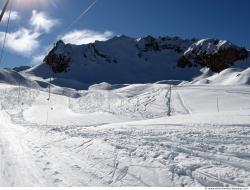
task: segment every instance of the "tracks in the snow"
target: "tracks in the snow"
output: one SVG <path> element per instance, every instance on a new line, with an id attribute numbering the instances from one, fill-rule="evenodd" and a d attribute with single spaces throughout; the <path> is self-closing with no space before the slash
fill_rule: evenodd
<path id="1" fill-rule="evenodd" d="M 167 124 L 144 124 L 139 126 L 131 124 L 118 124 L 114 127 L 109 126 L 99 127 L 97 125 L 47 126 L 26 121 L 21 110 L 20 112 L 9 112 L 11 122 L 24 131 L 22 135 L 25 154 L 31 154 L 29 162 L 35 162 L 32 167 L 26 167 L 31 170 L 36 169 L 39 175 L 46 176 L 40 180 L 50 185 L 59 186 L 86 186 L 90 185 L 95 186 L 168 186 L 191 186 L 199 184 L 206 186 L 242 186 L 247 183 L 250 175 L 250 164 L 249 155 L 247 151 L 250 144 L 248 125 L 227 126 L 202 123 L 176 124 L 173 118 L 159 121 Z M 161 109 L 166 105 L 158 105 L 169 93 L 167 88 L 155 88 L 150 92 L 141 93 L 128 98 L 123 104 L 119 103 L 113 105 L 119 107 L 119 111 L 115 112 L 114 107 L 107 107 L 111 113 L 130 114 L 139 115 L 143 118 L 155 118 L 154 108 Z M 179 106 L 180 113 L 189 114 L 193 114 L 188 105 L 177 88 L 173 88 L 173 96 Z M 165 116 L 168 110 L 162 110 L 158 115 Z M 1 169 L 8 163 L 1 163 Z M 2 151 L 1 142 L 0 138 L 0 151 Z M 4 152 L 0 152 L 0 156 L 4 155 Z M 9 177 L 7 174 L 2 177 Z M 168 124 L 170 120 L 173 124 Z M 28 163 L 28 158 L 24 165 Z"/>
<path id="2" fill-rule="evenodd" d="M 178 89 L 178 87 L 176 87 L 175 90 L 177 94 L 177 97 L 180 103 L 184 110 L 185 110 L 186 114 L 192 114 L 192 113 L 191 109 L 187 106 L 184 100 L 184 99 Z"/>
<path id="3" fill-rule="evenodd" d="M 169 90 L 166 85 L 164 88 L 156 87 L 151 88 L 148 92 L 143 91 L 134 95 L 130 96 L 122 96 L 118 93 L 107 91 L 102 91 L 98 90 L 89 92 L 80 98 L 74 100 L 72 99 L 69 100 L 69 108 L 73 111 L 77 113 L 92 113 L 97 111 L 101 111 L 109 113 L 114 115 L 130 117 L 134 119 L 147 119 L 154 118 L 167 115 L 168 109 L 165 102 L 166 97 L 169 93 Z"/>

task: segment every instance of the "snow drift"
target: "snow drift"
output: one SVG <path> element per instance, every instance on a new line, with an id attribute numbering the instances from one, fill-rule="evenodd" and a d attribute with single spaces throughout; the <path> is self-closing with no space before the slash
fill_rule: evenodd
<path id="1" fill-rule="evenodd" d="M 244 70 L 237 68 L 232 68 L 226 69 L 223 71 L 219 73 L 214 74 L 208 69 L 203 70 L 203 74 L 195 79 L 191 82 L 187 84 L 193 84 L 197 85 L 204 84 L 208 84 L 227 85 L 249 85 L 250 83 L 250 67 Z"/>
<path id="2" fill-rule="evenodd" d="M 38 87 L 38 84 L 32 80 L 13 70 L 9 69 L 0 69 L 0 83 L 9 84 L 18 86 L 18 85 L 26 87 L 34 88 Z"/>

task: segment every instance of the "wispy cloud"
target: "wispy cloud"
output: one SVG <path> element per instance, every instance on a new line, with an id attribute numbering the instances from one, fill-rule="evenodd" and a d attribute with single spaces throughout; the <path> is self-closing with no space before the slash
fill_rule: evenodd
<path id="1" fill-rule="evenodd" d="M 32 15 L 29 21 L 30 26 L 26 28 L 22 27 L 17 30 L 13 32 L 9 32 L 6 37 L 6 47 L 12 51 L 17 53 L 23 56 L 31 56 L 31 54 L 35 53 L 38 48 L 42 46 L 41 45 L 40 39 L 41 35 L 45 33 L 49 33 L 53 27 L 59 23 L 60 22 L 56 19 L 51 18 L 44 12 L 39 12 L 35 10 L 33 10 Z M 11 17 L 9 17 L 13 20 L 16 20 L 20 18 L 18 12 L 12 12 Z M 2 32 L 0 32 L 0 44 L 3 44 L 5 34 L 2 30 Z M 5 15 L 4 19 L 7 19 Z M 8 14 L 7 12 L 6 15 Z"/>
<path id="2" fill-rule="evenodd" d="M 12 21 L 17 20 L 21 19 L 20 18 L 19 12 L 15 11 L 13 11 L 12 10 L 11 15 L 9 11 L 6 11 L 3 17 L 2 22 L 7 22 L 7 21 L 9 17 L 9 13 L 10 15 L 10 20 Z"/>
<path id="3" fill-rule="evenodd" d="M 110 31 L 103 32 L 103 33 L 91 30 L 75 30 L 65 34 L 62 38 L 62 39 L 65 43 L 69 43 L 78 45 L 92 43 L 96 41 L 105 41 L 111 38 L 111 37 L 115 35 Z"/>
<path id="4" fill-rule="evenodd" d="M 40 46 L 39 40 L 38 39 L 41 34 L 37 32 L 34 32 L 28 29 L 24 28 L 21 28 L 17 31 L 12 33 L 8 33 L 7 35 L 6 42 L 6 47 L 15 52 L 16 52 L 25 56 L 29 55 L 36 49 Z M 3 43 L 4 39 L 4 32 L 0 32 L 0 42 Z"/>
<path id="5" fill-rule="evenodd" d="M 31 25 L 34 29 L 36 31 L 49 33 L 54 26 L 60 23 L 59 22 L 57 19 L 50 18 L 45 12 L 39 12 L 35 10 L 32 11 L 32 16 L 30 20 L 30 23 Z"/>
<path id="6" fill-rule="evenodd" d="M 34 9 L 30 18 L 28 21 L 28 27 L 23 27 L 19 28 L 15 31 L 9 32 L 6 37 L 6 48 L 14 52 L 26 57 L 31 57 L 31 65 L 40 64 L 45 56 L 51 48 L 51 46 L 47 46 L 47 47 L 42 44 L 40 40 L 42 35 L 50 33 L 53 28 L 60 23 L 58 19 L 53 18 L 49 16 L 44 12 L 40 12 Z M 81 44 L 85 44 L 92 43 L 96 41 L 105 41 L 109 39 L 114 36 L 113 32 L 109 31 L 99 32 L 98 31 L 83 29 L 85 30 L 74 30 L 65 34 L 61 39 L 66 43 L 77 44 L 77 45 Z M 16 20 L 20 19 L 19 13 L 14 11 L 11 15 L 11 20 Z M 3 44 L 5 33 L 2 31 L 0 31 L 0 45 Z M 6 22 L 7 17 L 3 18 Z"/>

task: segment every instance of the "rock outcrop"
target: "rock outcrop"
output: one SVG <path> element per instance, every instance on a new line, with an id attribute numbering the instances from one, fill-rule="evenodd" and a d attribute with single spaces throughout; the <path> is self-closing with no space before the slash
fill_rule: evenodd
<path id="1" fill-rule="evenodd" d="M 55 46 L 44 59 L 43 61 L 45 65 L 46 64 L 49 65 L 54 73 L 58 73 L 67 72 L 69 68 L 69 63 L 70 65 L 71 58 L 65 55 L 63 51 L 63 50 L 59 49 L 65 46 L 65 45 L 63 41 L 58 41 Z"/>
<path id="2" fill-rule="evenodd" d="M 232 66 L 236 61 L 243 60 L 248 58 L 248 53 L 246 49 L 244 48 L 239 47 L 227 41 L 212 39 L 207 39 L 205 40 L 201 40 L 191 45 L 181 58 L 178 61 L 177 65 L 182 68 L 189 67 L 198 67 L 196 66 L 207 67 L 211 69 L 211 70 L 215 72 L 219 72 Z"/>

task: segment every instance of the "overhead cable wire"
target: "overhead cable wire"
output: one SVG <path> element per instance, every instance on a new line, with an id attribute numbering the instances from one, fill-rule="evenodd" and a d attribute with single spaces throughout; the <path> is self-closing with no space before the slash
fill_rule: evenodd
<path id="1" fill-rule="evenodd" d="M 12 12 L 13 3 L 11 0 L 10 10 L 9 11 L 7 23 L 5 33 L 3 42 L 1 50 L 0 60 L 0 64 L 1 64 L 3 59 L 5 46 L 8 32 L 9 28 L 11 14 Z"/>

